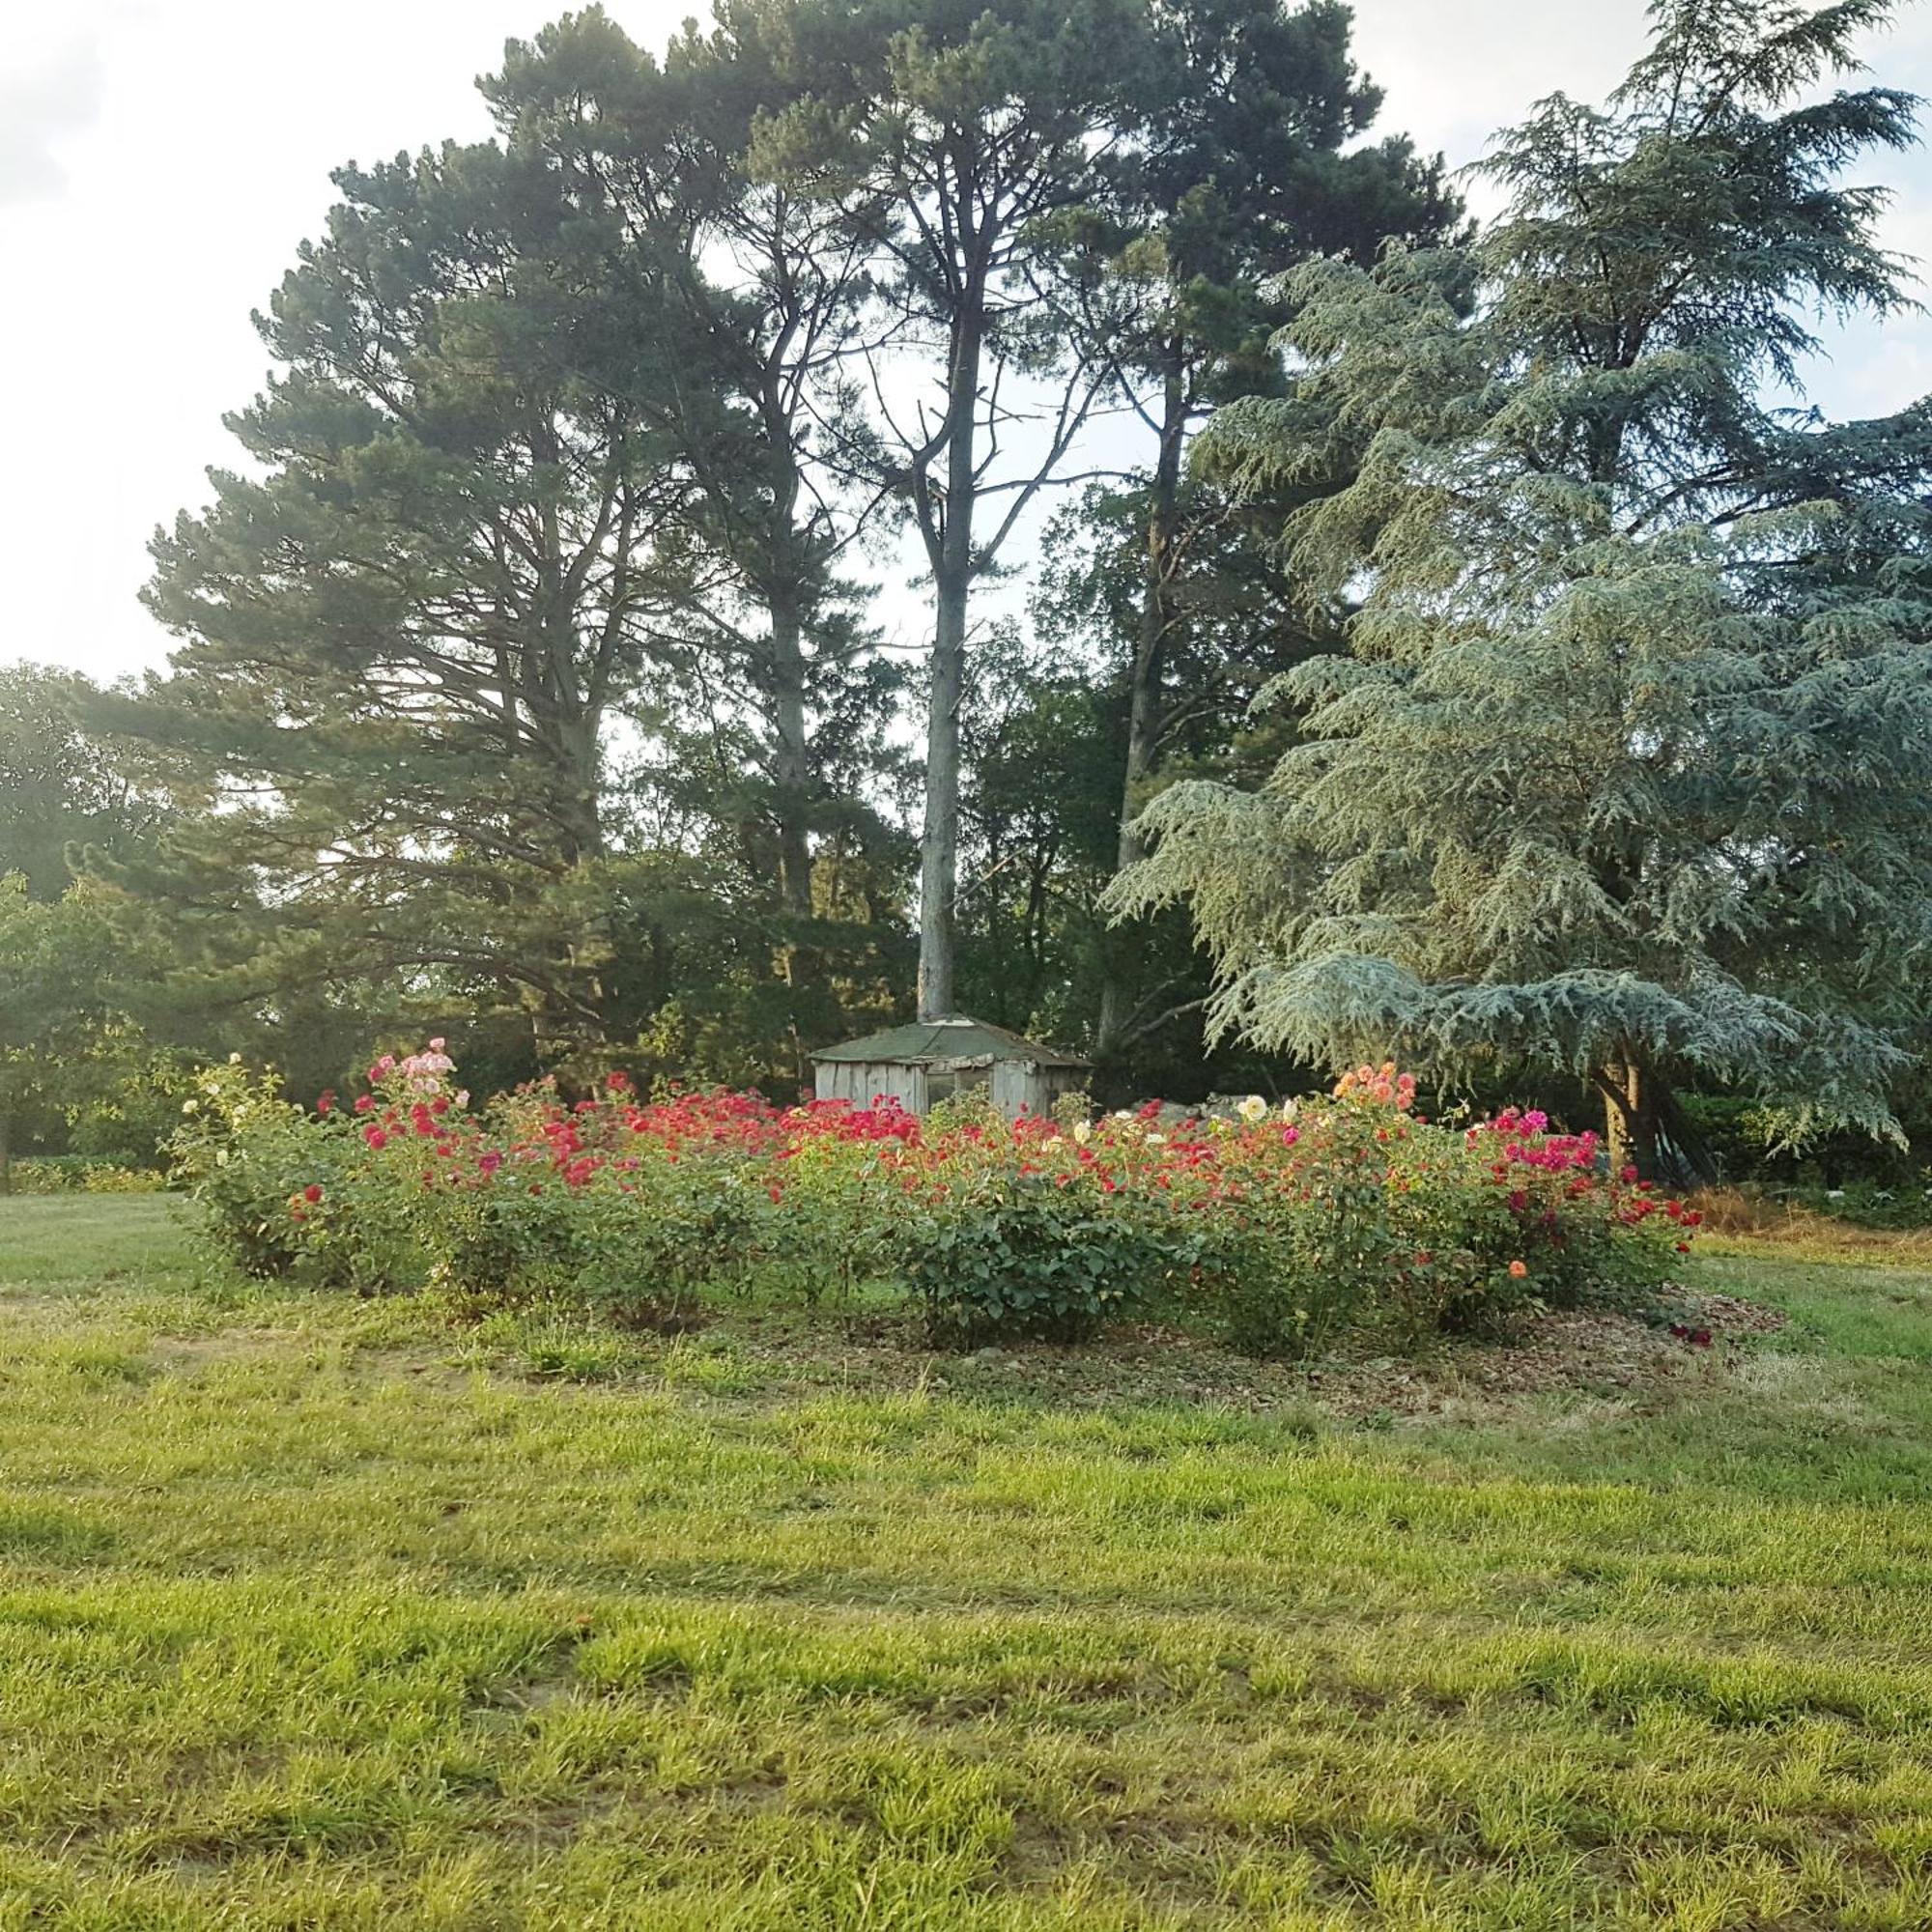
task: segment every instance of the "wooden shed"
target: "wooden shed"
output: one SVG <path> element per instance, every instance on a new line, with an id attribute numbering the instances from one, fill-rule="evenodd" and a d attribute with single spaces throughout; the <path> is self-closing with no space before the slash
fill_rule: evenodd
<path id="1" fill-rule="evenodd" d="M 817 1097 L 845 1099 L 862 1108 L 879 1099 L 896 1099 L 907 1111 L 923 1115 L 936 1101 L 981 1090 L 1006 1116 L 1049 1114 L 1061 1094 L 1082 1090 L 1091 1065 L 1079 1057 L 1023 1037 L 1004 1029 L 962 1016 L 928 1022 L 916 1022 L 822 1050 L 812 1056 Z"/>

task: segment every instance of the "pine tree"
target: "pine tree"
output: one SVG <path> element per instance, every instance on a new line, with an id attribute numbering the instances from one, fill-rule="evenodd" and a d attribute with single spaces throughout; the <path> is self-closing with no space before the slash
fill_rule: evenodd
<path id="1" fill-rule="evenodd" d="M 751 834 L 745 863 L 783 910 L 787 978 L 811 979 L 816 948 L 811 839 L 851 812 L 850 787 L 838 783 L 838 747 L 876 730 L 892 687 L 854 611 L 858 588 L 839 573 L 877 501 L 828 459 L 850 439 L 853 403 L 847 367 L 868 286 L 862 243 L 841 208 L 753 177 L 748 162 L 759 118 L 785 105 L 798 85 L 767 43 L 783 16 L 764 14 L 765 34 L 706 38 L 689 23 L 659 67 L 595 8 L 509 49 L 502 73 L 484 83 L 509 144 L 546 156 L 583 215 L 616 223 L 624 242 L 613 263 L 627 326 L 654 352 L 638 359 L 655 380 L 624 393 L 655 430 L 687 484 L 676 513 L 693 566 L 668 591 L 651 638 L 666 687 L 640 723 L 653 746 L 656 781 Z"/>
<path id="2" fill-rule="evenodd" d="M 855 752 L 878 745 L 895 679 L 880 666 L 838 568 L 867 506 L 820 455 L 850 410 L 838 365 L 867 285 L 842 212 L 754 180 L 746 167 L 754 126 L 799 88 L 764 44 L 715 47 L 689 30 L 660 68 L 595 8 L 511 48 L 484 84 L 501 138 L 338 174 L 344 199 L 259 325 L 281 368 L 265 397 L 233 420 L 253 472 L 217 475 L 215 507 L 158 537 L 151 606 L 181 638 L 169 677 L 93 710 L 99 726 L 176 753 L 195 812 L 133 887 L 197 913 L 246 880 L 223 928 L 200 920 L 202 975 L 231 1003 L 375 982 L 400 997 L 521 1003 L 547 1056 L 625 1035 L 710 976 L 729 984 L 762 1075 L 797 1068 L 802 1040 L 838 1030 L 833 964 L 872 972 L 881 932 L 818 916 L 812 838 L 878 844 L 881 828 L 856 795 Z M 782 28 L 789 8 L 733 9 L 741 27 Z"/>
<path id="3" fill-rule="evenodd" d="M 797 10 L 798 66 L 813 82 L 762 130 L 754 157 L 768 180 L 837 200 L 867 247 L 878 296 L 866 381 L 873 402 L 871 435 L 852 452 L 904 508 L 924 556 L 931 595 L 920 895 L 919 1013 L 941 1019 L 956 1011 L 953 925 L 958 871 L 961 729 L 974 592 L 997 570 L 1003 548 L 1065 459 L 1110 375 L 1075 324 L 1082 272 L 1065 233 L 1070 215 L 1112 192 L 1112 157 L 1125 143 L 1150 42 L 1148 10 L 1131 0 L 920 0 L 818 1 Z M 727 10 L 727 24 L 762 14 Z"/>
<path id="4" fill-rule="evenodd" d="M 1127 868 L 1145 854 L 1137 822 L 1178 731 L 1198 712 L 1200 693 L 1187 677 L 1189 656 L 1199 657 L 1202 581 L 1230 560 L 1229 535 L 1244 532 L 1217 491 L 1190 477 L 1185 458 L 1192 432 L 1215 406 L 1237 396 L 1277 391 L 1281 373 L 1267 338 L 1280 314 L 1264 294 L 1268 278 L 1318 253 L 1372 264 L 1391 242 L 1436 242 L 1460 220 L 1460 203 L 1444 185 L 1441 159 L 1423 160 L 1401 134 L 1365 143 L 1382 96 L 1353 66 L 1350 9 L 1332 0 L 1289 8 L 1279 0 L 1188 0 L 1155 14 L 1155 44 L 1111 230 L 1105 206 L 1085 214 L 1085 242 L 1107 258 L 1108 279 L 1131 297 L 1102 314 L 1099 349 L 1152 448 L 1126 490 L 1094 500 L 1108 523 L 1130 505 L 1137 521 L 1137 592 L 1114 628 L 1122 651 L 1127 711 L 1116 840 L 1116 868 Z M 1106 946 L 1095 1048 L 1103 1061 L 1127 1049 L 1167 1003 L 1135 971 L 1149 933 L 1133 927 Z"/>
<path id="5" fill-rule="evenodd" d="M 1675 1080 L 1725 1081 L 1788 1101 L 1795 1130 L 1831 1120 L 1889 1131 L 1887 1090 L 1920 1013 L 1932 925 L 1932 848 L 1921 803 L 1932 782 L 1931 409 L 1842 426 L 1788 405 L 1819 313 L 1900 307 L 1901 270 L 1873 240 L 1882 191 L 1840 182 L 1847 166 L 1910 141 L 1914 102 L 1891 88 L 1840 86 L 1857 37 L 1886 20 L 1887 0 L 1763 7 L 1750 0 L 1659 0 L 1651 47 L 1602 110 L 1554 97 L 1503 137 L 1486 167 L 1509 199 L 1467 261 L 1403 253 L 1372 272 L 1325 262 L 1293 278 L 1293 393 L 1229 412 L 1209 435 L 1257 487 L 1354 468 L 1351 487 L 1296 513 L 1287 534 L 1318 592 L 1357 597 L 1351 659 L 1316 661 L 1284 681 L 1303 733 L 1259 794 L 1179 787 L 1148 814 L 1160 846 L 1128 884 L 1133 904 L 1185 897 L 1220 965 L 1219 1023 L 1336 1065 L 1391 1049 L 1443 1070 L 1507 1063 L 1566 1069 L 1594 1082 L 1637 1164 L 1653 1164 Z M 1466 326 L 1454 297 L 1473 273 L 1480 301 Z"/>
<path id="6" fill-rule="evenodd" d="M 582 218 L 543 156 L 483 144 L 342 172 L 327 237 L 306 246 L 259 325 L 282 370 L 253 406 L 230 419 L 252 472 L 215 472 L 215 505 L 156 537 L 150 607 L 180 638 L 169 673 L 133 699 L 96 704 L 99 724 L 191 757 L 222 806 L 177 841 L 184 874 L 248 866 L 273 913 L 261 944 L 270 978 L 442 973 L 522 996 L 550 1037 L 596 1036 L 606 1019 L 600 978 L 612 947 L 602 797 L 610 723 L 650 675 L 646 616 L 679 561 L 655 547 L 680 487 L 649 424 L 623 395 L 651 382 L 635 336 L 613 325 L 610 229 Z"/>

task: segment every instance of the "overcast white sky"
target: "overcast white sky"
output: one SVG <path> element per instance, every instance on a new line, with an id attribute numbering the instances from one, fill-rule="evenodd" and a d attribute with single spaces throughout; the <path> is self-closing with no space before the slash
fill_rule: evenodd
<path id="1" fill-rule="evenodd" d="M 488 129 L 472 78 L 495 66 L 507 37 L 527 37 L 562 7 L 543 0 L 338 0 L 321 9 L 242 0 L 71 0 L 9 24 L 0 65 L 0 357 L 8 436 L 0 491 L 0 656 L 67 663 L 104 677 L 160 663 L 169 641 L 135 602 L 153 526 L 207 497 L 206 468 L 233 460 L 219 418 L 260 388 L 268 361 L 249 322 L 330 202 L 330 168 Z M 1641 44 L 1643 0 L 1356 0 L 1358 53 L 1388 95 L 1383 123 L 1459 163 L 1475 157 L 1491 130 L 1551 90 L 1600 97 Z M 1812 387 L 1834 414 L 1877 414 L 1932 388 L 1932 324 L 1916 318 L 1842 337 Z M 1923 152 L 1885 164 L 1898 194 L 1888 235 L 1894 248 L 1932 262 L 1932 159 Z M 1886 82 L 1932 95 L 1932 8 L 1919 4 L 1870 53 Z M 691 8 L 688 0 L 609 0 L 633 36 L 655 46 Z"/>

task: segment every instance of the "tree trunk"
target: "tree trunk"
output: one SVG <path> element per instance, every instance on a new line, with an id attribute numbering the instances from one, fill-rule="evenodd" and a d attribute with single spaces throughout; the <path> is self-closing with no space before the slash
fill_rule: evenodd
<path id="1" fill-rule="evenodd" d="M 1613 1174 L 1634 1167 L 1638 1179 L 1655 1180 L 1658 1169 L 1658 1101 L 1664 1091 L 1652 1073 L 1634 1060 L 1625 1059 L 1608 1065 L 1600 1081 L 1605 1096 L 1607 1152 Z"/>
<path id="2" fill-rule="evenodd" d="M 960 748 L 959 711 L 963 694 L 968 582 L 948 571 L 938 581 L 927 736 L 924 809 L 921 847 L 920 953 L 918 975 L 918 1014 L 923 1021 L 952 1018 L 955 1012 L 953 899 L 956 895 Z"/>
<path id="3" fill-rule="evenodd" d="M 810 778 L 806 695 L 806 668 L 801 639 L 802 628 L 796 611 L 781 600 L 774 599 L 770 608 L 773 682 L 774 768 L 780 856 L 780 896 L 786 914 L 794 921 L 810 921 L 813 908 L 809 825 Z"/>
<path id="4" fill-rule="evenodd" d="M 11 1146 L 12 1121 L 11 1107 L 0 1103 L 0 1197 L 10 1196 L 13 1191 L 12 1151 Z"/>
<path id="5" fill-rule="evenodd" d="M 575 706 L 561 733 L 567 778 L 563 855 L 566 868 L 573 870 L 602 859 L 607 847 L 600 805 L 602 767 L 601 712 L 592 706 Z M 610 932 L 574 929 L 558 937 L 557 952 L 566 982 L 583 1009 L 551 1016 L 547 1022 L 561 1062 L 575 1055 L 593 1055 L 605 1042 L 606 988 L 602 961 L 610 956 Z"/>
<path id="6" fill-rule="evenodd" d="M 918 1015 L 924 1022 L 955 1015 L 953 915 L 957 873 L 960 738 L 969 598 L 974 569 L 972 531 L 975 488 L 975 418 L 980 356 L 980 319 L 970 301 L 960 319 L 950 366 L 946 484 L 935 567 L 935 618 L 927 736 L 924 810 L 922 835 Z"/>
<path id="7" fill-rule="evenodd" d="M 1142 792 L 1156 764 L 1165 651 L 1172 619 L 1169 591 L 1172 547 L 1176 539 L 1182 455 L 1188 412 L 1179 340 L 1168 344 L 1158 456 L 1149 498 L 1143 593 L 1134 656 L 1130 667 L 1128 726 L 1117 833 L 1117 875 L 1138 862 L 1146 851 L 1134 822 L 1145 800 Z M 1134 993 L 1131 934 L 1110 934 L 1102 950 L 1103 971 L 1096 1045 L 1096 1055 L 1103 1059 L 1121 1047 Z"/>
<path id="8" fill-rule="evenodd" d="M 811 1009 L 826 1004 L 811 997 L 825 979 L 820 953 L 803 936 L 814 916 L 810 817 L 811 779 L 807 716 L 807 667 L 802 647 L 802 626 L 795 607 L 782 597 L 770 599 L 774 808 L 778 836 L 780 902 L 787 926 L 779 966 L 790 993 L 788 1022 L 794 1075 L 803 1087 L 810 1079 L 810 1037 L 824 1018 Z"/>
<path id="9" fill-rule="evenodd" d="M 794 922 L 809 922 L 813 912 L 810 837 L 810 766 L 808 723 L 809 669 L 803 649 L 804 610 L 819 580 L 809 538 L 796 518 L 803 483 L 795 418 L 797 404 L 790 392 L 783 346 L 791 339 L 789 323 L 761 368 L 754 396 L 764 431 L 771 498 L 761 545 L 766 566 L 758 575 L 770 630 L 771 725 L 774 747 L 775 813 L 780 844 L 780 898 L 786 913 Z M 788 971 L 796 956 L 787 949 Z"/>
<path id="10" fill-rule="evenodd" d="M 605 841 L 600 807 L 602 772 L 601 712 L 574 703 L 567 711 L 560 703 L 554 727 L 557 780 L 555 817 L 558 858 L 565 868 L 603 856 Z"/>

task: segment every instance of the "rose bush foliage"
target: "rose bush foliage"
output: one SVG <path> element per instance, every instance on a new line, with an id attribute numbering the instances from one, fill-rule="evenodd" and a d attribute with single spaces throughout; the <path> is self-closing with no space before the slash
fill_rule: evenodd
<path id="1" fill-rule="evenodd" d="M 294 1271 L 367 1293 L 428 1287 L 478 1307 L 565 1297 L 600 1304 L 620 1320 L 662 1321 L 706 1291 L 753 1287 L 810 1301 L 889 1284 L 923 1307 L 934 1335 L 956 1340 L 1008 1334 L 1072 1340 L 1126 1314 L 1210 1328 L 1252 1352 L 1302 1353 L 1344 1327 L 1378 1328 L 1399 1343 L 1497 1320 L 1522 1308 L 1654 1288 L 1698 1217 L 1628 1176 L 1606 1174 L 1594 1136 L 1554 1133 L 1542 1114 L 1513 1111 L 1465 1128 L 1417 1119 L 1413 1081 L 1391 1066 L 1357 1068 L 1328 1095 L 1274 1108 L 1250 1099 L 1232 1118 L 1167 1122 L 1157 1106 L 1091 1122 L 1078 1111 L 1014 1122 L 966 1102 L 919 1120 L 893 1106 L 775 1105 L 754 1094 L 710 1092 L 645 1100 L 618 1074 L 599 1096 L 567 1105 L 546 1085 L 473 1106 L 438 1040 L 422 1053 L 375 1065 L 366 1094 L 306 1111 L 278 1096 L 273 1078 L 232 1064 L 205 1075 L 176 1142 L 177 1166 L 225 1253 L 255 1273 Z"/>

